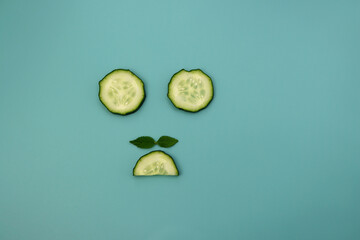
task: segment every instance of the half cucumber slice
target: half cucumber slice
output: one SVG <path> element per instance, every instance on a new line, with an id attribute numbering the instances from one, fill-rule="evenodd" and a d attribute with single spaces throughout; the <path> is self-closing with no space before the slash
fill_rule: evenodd
<path id="1" fill-rule="evenodd" d="M 171 156 L 162 151 L 153 151 L 141 157 L 137 162 L 133 170 L 133 175 L 136 176 L 144 176 L 165 175 L 178 176 L 179 174 L 178 170 L 174 161 Z"/>
<path id="2" fill-rule="evenodd" d="M 168 98 L 170 99 L 174 106 L 180 109 L 191 112 L 197 112 L 207 107 L 213 98 L 214 91 L 212 82 L 211 78 L 199 69 L 188 71 L 183 69 L 173 75 L 168 85 Z"/>
<path id="3" fill-rule="evenodd" d="M 109 111 L 116 114 L 125 115 L 132 113 L 139 109 L 145 98 L 144 82 L 129 70 L 118 69 L 111 72 L 104 77 L 99 83 L 99 96 L 100 100 L 105 106 Z"/>

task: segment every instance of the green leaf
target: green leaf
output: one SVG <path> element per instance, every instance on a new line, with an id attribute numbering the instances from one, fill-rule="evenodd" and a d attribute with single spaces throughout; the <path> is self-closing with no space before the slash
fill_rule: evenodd
<path id="1" fill-rule="evenodd" d="M 133 140 L 129 142 L 136 146 L 140 148 L 146 148 L 144 149 L 152 148 L 155 144 L 155 140 L 151 137 L 147 136 L 144 136 L 140 137 L 134 140 Z"/>
<path id="2" fill-rule="evenodd" d="M 171 147 L 177 143 L 178 141 L 177 139 L 167 136 L 162 136 L 162 138 L 161 136 L 157 142 L 157 144 L 161 147 L 167 148 Z"/>

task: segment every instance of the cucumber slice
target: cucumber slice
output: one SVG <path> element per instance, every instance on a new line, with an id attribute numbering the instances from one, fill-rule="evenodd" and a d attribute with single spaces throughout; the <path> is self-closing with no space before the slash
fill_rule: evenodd
<path id="1" fill-rule="evenodd" d="M 180 109 L 191 112 L 197 112 L 207 107 L 213 98 L 214 91 L 212 82 L 211 78 L 199 69 L 188 71 L 183 69 L 173 75 L 168 85 L 168 98 L 170 99 L 174 106 Z"/>
<path id="2" fill-rule="evenodd" d="M 143 176 L 164 175 L 170 175 L 175 176 L 179 175 L 179 173 L 175 163 L 171 156 L 162 151 L 153 151 L 141 157 L 137 162 L 133 170 L 133 175 L 136 176 Z"/>
<path id="3" fill-rule="evenodd" d="M 105 76 L 99 83 L 99 96 L 100 100 L 109 111 L 116 114 L 125 115 L 132 113 L 139 109 L 145 98 L 144 82 L 129 70 L 120 69 L 116 69 Z"/>

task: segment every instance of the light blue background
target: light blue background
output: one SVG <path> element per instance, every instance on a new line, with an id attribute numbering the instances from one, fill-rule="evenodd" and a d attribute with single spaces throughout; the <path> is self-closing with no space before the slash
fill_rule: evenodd
<path id="1" fill-rule="evenodd" d="M 360 132 L 360 1 L 354 1 L 78 1 L 23 1 L 0 0 L 0 240 L 7 240 L 192 239 L 301 240 L 305 239 L 328 240 L 360 240 Z M 147 99 L 139 111 L 126 117 L 114 115 L 108 112 L 98 99 L 98 81 L 114 68 L 129 68 L 142 78 L 146 85 Z M 168 82 L 173 73 L 183 69 L 201 68 L 214 79 L 215 98 L 206 110 L 193 114 L 177 110 L 166 97 Z M 174 157 L 181 173 L 180 177 L 135 178 L 131 174 L 136 160 L 148 151 L 135 148 L 128 141 L 142 135 L 154 136 L 169 135 L 179 139 L 179 143 L 166 151 Z"/>

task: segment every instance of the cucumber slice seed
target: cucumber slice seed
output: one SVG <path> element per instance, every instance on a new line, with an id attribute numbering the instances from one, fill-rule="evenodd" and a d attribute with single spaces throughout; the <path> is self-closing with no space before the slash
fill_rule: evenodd
<path id="1" fill-rule="evenodd" d="M 132 113 L 139 109 L 145 98 L 144 82 L 129 70 L 121 69 L 116 69 L 105 76 L 99 83 L 99 96 L 100 100 L 109 111 L 116 114 L 125 115 Z"/>
<path id="2" fill-rule="evenodd" d="M 214 91 L 212 82 L 211 78 L 199 69 L 187 71 L 183 69 L 178 72 L 174 74 L 169 83 L 168 88 L 168 98 L 170 99 L 174 106 L 180 109 L 191 112 L 196 112 L 206 108 L 213 98 Z"/>
<path id="3" fill-rule="evenodd" d="M 144 176 L 165 175 L 178 176 L 179 174 L 178 170 L 174 161 L 171 156 L 162 151 L 153 151 L 141 157 L 140 158 L 137 162 L 133 170 L 133 175 L 136 176 Z"/>

